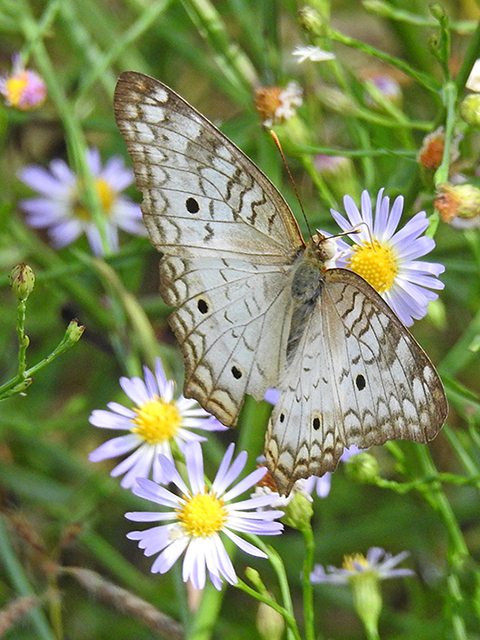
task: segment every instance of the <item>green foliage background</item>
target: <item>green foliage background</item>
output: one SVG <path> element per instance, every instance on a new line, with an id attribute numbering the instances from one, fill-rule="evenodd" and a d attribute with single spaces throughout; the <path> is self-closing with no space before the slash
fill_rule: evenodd
<path id="1" fill-rule="evenodd" d="M 297 12 L 303 5 L 292 0 L 154 0 L 52 0 L 48 1 L 0 0 L 0 65 L 6 71 L 16 50 L 45 78 L 50 93 L 43 108 L 25 114 L 0 105 L 0 373 L 5 382 L 17 372 L 16 303 L 7 278 L 14 264 L 26 261 L 36 272 L 36 286 L 27 303 L 28 365 L 45 359 L 61 339 L 68 319 L 76 317 L 87 329 L 78 344 L 38 372 L 26 393 L 3 401 L 0 412 L 0 495 L 3 513 L 0 523 L 0 606 L 13 605 L 19 597 L 37 594 L 41 605 L 3 629 L 6 638 L 28 640 L 35 638 L 110 639 L 164 637 L 147 625 L 144 612 L 116 608 L 111 596 L 104 598 L 64 567 L 87 567 L 185 625 L 187 638 L 256 638 L 256 602 L 232 586 L 220 594 L 208 587 L 196 616 L 188 612 L 187 597 L 178 566 L 164 576 L 150 574 L 151 562 L 124 535 L 132 528 L 123 513 L 146 506 L 108 476 L 113 464 L 90 464 L 87 455 L 107 437 L 88 423 L 89 414 L 112 400 L 125 401 L 117 381 L 121 375 L 137 375 L 160 354 L 168 373 L 182 386 L 182 361 L 166 322 L 168 311 L 158 295 L 157 254 L 146 239 L 123 236 L 119 254 L 94 259 L 84 237 L 60 252 L 49 247 L 47 236 L 28 228 L 17 205 L 19 198 L 33 194 L 15 176 L 23 166 L 62 157 L 88 181 L 83 160 L 86 146 L 98 146 L 104 160 L 126 151 L 113 117 L 112 96 L 118 73 L 129 68 L 147 73 L 170 85 L 216 124 L 267 173 L 283 192 L 300 220 L 301 214 L 278 154 L 253 107 L 253 88 L 297 80 L 305 90 L 305 101 L 294 126 L 277 126 L 311 226 L 334 230 L 328 207 L 341 208 L 342 181 L 323 182 L 311 163 L 318 152 L 354 158 L 354 196 L 366 187 L 374 197 L 381 186 L 390 196 L 405 195 L 405 220 L 423 207 L 437 224 L 433 206 L 436 183 L 461 170 L 473 185 L 477 182 L 479 134 L 458 118 L 458 108 L 473 61 L 480 56 L 477 1 L 442 2 L 446 16 L 435 17 L 425 0 L 310 2 L 322 18 L 322 32 L 302 28 Z M 413 332 L 442 372 L 451 408 L 448 424 L 429 447 L 399 441 L 375 450 L 382 474 L 377 484 L 360 484 L 346 476 L 344 467 L 335 472 L 329 497 L 314 502 L 315 562 L 340 566 L 343 555 L 380 546 L 395 554 L 407 548 L 416 577 L 385 583 L 381 638 L 480 639 L 480 471 L 479 404 L 480 258 L 478 229 L 462 233 L 441 222 L 434 235 L 438 246 L 427 259 L 445 264 L 444 290 L 426 318 L 415 325 Z M 314 589 L 318 638 L 364 638 L 348 588 L 325 586 Z M 252 465 L 261 451 L 267 407 L 247 403 L 239 430 L 209 440 L 207 468 L 212 471 L 232 437 L 249 450 Z M 449 141 L 462 130 L 461 155 L 455 168 L 444 164 L 436 178 L 421 171 L 415 157 L 425 135 L 443 124 Z M 365 98 L 363 72 L 378 69 L 400 75 L 404 104 L 372 108 Z M 302 608 L 299 571 L 305 550 L 299 532 L 289 530 L 271 542 L 285 563 L 299 620 Z M 290 54 L 296 44 L 317 44 L 338 54 L 336 63 L 297 62 Z M 280 590 L 270 565 L 238 553 L 235 564 L 241 578 L 245 564 L 258 568 L 268 588 L 278 599 Z"/>

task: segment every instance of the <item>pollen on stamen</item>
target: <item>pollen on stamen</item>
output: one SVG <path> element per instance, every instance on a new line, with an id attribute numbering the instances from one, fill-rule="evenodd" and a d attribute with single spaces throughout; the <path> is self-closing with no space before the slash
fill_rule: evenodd
<path id="1" fill-rule="evenodd" d="M 212 494 L 209 493 L 205 494 L 198 494 L 192 497 L 186 499 L 186 502 L 182 509 L 178 510 L 178 519 L 182 524 L 185 529 L 187 534 L 193 537 L 207 537 L 223 529 L 227 519 L 227 510 L 223 501 Z"/>
<path id="2" fill-rule="evenodd" d="M 139 407 L 133 409 L 138 416 L 131 421 L 135 425 L 131 431 L 135 433 L 149 444 L 154 445 L 172 439 L 177 433 L 181 425 L 182 419 L 181 415 L 175 403 L 171 402 L 166 402 L 160 398 L 156 398 Z"/>
<path id="3" fill-rule="evenodd" d="M 353 247 L 353 254 L 348 261 L 347 266 L 361 276 L 381 294 L 390 289 L 394 281 L 397 271 L 396 260 L 390 248 L 381 244 L 376 240 Z"/>

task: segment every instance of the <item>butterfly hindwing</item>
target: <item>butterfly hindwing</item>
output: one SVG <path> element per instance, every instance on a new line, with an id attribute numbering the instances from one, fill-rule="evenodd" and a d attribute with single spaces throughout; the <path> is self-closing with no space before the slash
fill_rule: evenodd
<path id="1" fill-rule="evenodd" d="M 444 423 L 447 412 L 447 405 L 441 381 L 428 357 L 383 299 L 362 278 L 347 270 L 333 269 L 326 272 L 324 285 L 315 310 L 309 317 L 295 353 L 279 386 L 280 398 L 272 414 L 267 434 L 266 455 L 268 464 L 282 490 L 289 491 L 296 479 L 335 470 L 344 448 L 353 445 L 366 448 L 397 438 L 425 442 L 433 438 Z"/>
<path id="2" fill-rule="evenodd" d="M 235 425 L 246 392 L 260 401 L 268 388 L 275 385 L 285 365 L 286 344 L 290 327 L 289 307 L 290 303 L 290 269 L 281 269 L 220 258 L 189 258 L 165 257 L 161 263 L 160 275 L 162 296 L 168 305 L 178 308 L 169 320 L 179 342 L 185 361 L 185 394 L 198 400 L 202 406 L 228 426 Z"/>

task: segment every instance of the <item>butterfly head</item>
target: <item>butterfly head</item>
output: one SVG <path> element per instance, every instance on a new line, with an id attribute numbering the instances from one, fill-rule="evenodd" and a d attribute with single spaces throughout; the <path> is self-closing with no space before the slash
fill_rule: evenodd
<path id="1" fill-rule="evenodd" d="M 311 249 L 319 260 L 324 263 L 333 259 L 337 251 L 336 241 L 335 237 L 328 237 L 317 230 L 316 234 L 312 236 L 311 243 Z"/>

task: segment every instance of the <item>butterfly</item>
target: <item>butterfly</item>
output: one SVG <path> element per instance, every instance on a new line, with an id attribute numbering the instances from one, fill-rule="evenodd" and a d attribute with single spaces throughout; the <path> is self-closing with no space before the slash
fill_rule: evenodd
<path id="1" fill-rule="evenodd" d="M 260 402 L 270 387 L 280 391 L 267 428 L 265 451 L 267 464 L 281 493 L 288 493 L 297 479 L 334 471 L 344 448 L 354 444 L 363 449 L 398 438 L 424 442 L 431 440 L 443 425 L 449 410 L 441 380 L 429 358 L 380 295 L 360 275 L 342 268 L 327 269 L 325 263 L 332 255 L 331 242 L 319 233 L 305 243 L 293 213 L 279 191 L 251 160 L 202 115 L 164 84 L 138 72 L 123 72 L 119 78 L 114 97 L 115 117 L 133 163 L 137 186 L 143 195 L 142 211 L 151 242 L 162 255 L 160 262 L 160 292 L 166 304 L 177 309 L 169 319 L 183 355 L 185 366 L 184 396 L 192 397 L 228 427 L 236 424 L 246 393 Z"/>

